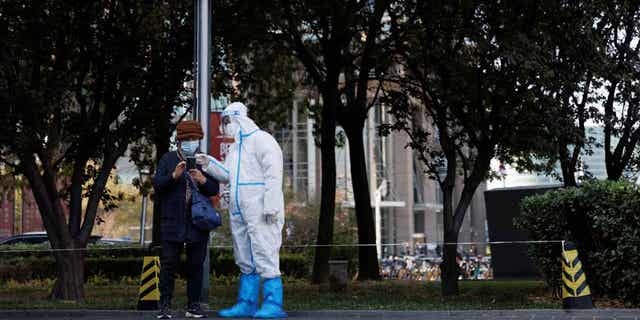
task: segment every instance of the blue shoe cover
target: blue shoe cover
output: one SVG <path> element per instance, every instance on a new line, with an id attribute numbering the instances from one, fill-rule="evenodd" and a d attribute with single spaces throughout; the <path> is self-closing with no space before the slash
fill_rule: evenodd
<path id="1" fill-rule="evenodd" d="M 258 308 L 258 304 L 260 281 L 260 276 L 256 274 L 241 274 L 240 281 L 238 299 L 237 303 L 233 306 L 229 308 L 218 311 L 218 316 L 224 318 L 251 318 Z"/>
<path id="2" fill-rule="evenodd" d="M 278 278 L 265 279 L 263 283 L 263 302 L 262 306 L 253 316 L 253 318 L 265 319 L 280 318 L 287 318 L 287 314 L 283 310 L 283 290 L 281 278 L 277 277 Z"/>

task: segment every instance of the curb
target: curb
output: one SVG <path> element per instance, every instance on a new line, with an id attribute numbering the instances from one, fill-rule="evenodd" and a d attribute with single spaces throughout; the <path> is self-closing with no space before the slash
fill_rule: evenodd
<path id="1" fill-rule="evenodd" d="M 520 317 L 533 314 L 537 317 L 549 317 L 566 315 L 575 316 L 582 316 L 631 317 L 635 318 L 640 317 L 640 309 L 601 309 L 579 310 L 545 309 L 517 309 L 515 310 L 457 310 L 411 311 L 363 310 L 322 310 L 289 312 L 289 318 L 312 318 L 316 319 L 349 318 L 372 318 L 414 319 L 424 317 L 431 319 L 450 317 L 461 318 L 481 318 L 486 319 L 498 317 Z M 69 310 L 0 310 L 0 319 L 16 319 L 24 318 L 33 319 L 54 318 L 58 319 L 97 318 L 134 318 L 149 319 L 156 311 L 116 310 L 67 309 Z M 214 318 L 215 312 L 211 311 L 208 319 Z"/>

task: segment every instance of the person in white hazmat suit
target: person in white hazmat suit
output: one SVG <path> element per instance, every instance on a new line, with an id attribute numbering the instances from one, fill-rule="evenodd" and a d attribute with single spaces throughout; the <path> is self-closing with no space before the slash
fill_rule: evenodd
<path id="1" fill-rule="evenodd" d="M 281 233 L 284 222 L 284 197 L 282 188 L 283 174 L 283 159 L 281 147 L 272 136 L 259 128 L 247 115 L 247 108 L 243 103 L 235 102 L 226 107 L 222 113 L 221 131 L 224 135 L 235 139 L 229 150 L 223 163 L 208 155 L 199 155 L 197 159 L 204 171 L 220 181 L 229 183 L 229 211 L 235 261 L 241 272 L 237 303 L 230 308 L 219 311 L 218 316 L 226 318 L 284 318 L 288 316 L 283 310 L 283 292 L 279 266 L 279 250 L 282 242 Z M 263 305 L 258 309 L 258 302 L 261 277 L 263 281 Z"/>

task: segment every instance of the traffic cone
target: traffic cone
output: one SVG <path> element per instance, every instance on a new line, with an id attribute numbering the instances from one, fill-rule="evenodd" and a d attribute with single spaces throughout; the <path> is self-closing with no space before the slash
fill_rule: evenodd
<path id="1" fill-rule="evenodd" d="M 159 285 L 160 262 L 158 256 L 145 256 L 143 259 L 143 265 L 139 293 L 139 297 L 137 309 L 140 310 L 157 310 L 159 307 L 160 294 L 158 285 Z"/>
<path id="2" fill-rule="evenodd" d="M 593 309 L 593 304 L 591 294 L 582 265 L 578 257 L 578 253 L 575 245 L 571 242 L 566 242 L 563 244 L 562 257 L 562 274 L 563 286 L 562 290 L 563 308 L 566 309 Z"/>

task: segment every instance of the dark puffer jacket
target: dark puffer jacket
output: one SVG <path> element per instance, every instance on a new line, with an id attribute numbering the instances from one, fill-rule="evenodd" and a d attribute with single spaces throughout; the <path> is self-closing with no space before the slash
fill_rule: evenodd
<path id="1" fill-rule="evenodd" d="M 204 232 L 195 227 L 191 222 L 191 217 L 190 208 L 185 208 L 187 178 L 189 173 L 186 169 L 182 176 L 177 179 L 173 179 L 172 174 L 175 168 L 181 160 L 177 152 L 174 151 L 164 154 L 159 162 L 153 181 L 153 185 L 156 192 L 156 197 L 161 203 L 161 241 L 188 242 L 208 241 L 208 232 Z M 212 177 L 203 172 L 206 177 L 206 182 L 202 185 L 198 185 L 199 192 L 208 197 L 217 195 L 219 190 L 219 182 Z M 198 165 L 198 169 L 202 168 Z"/>

